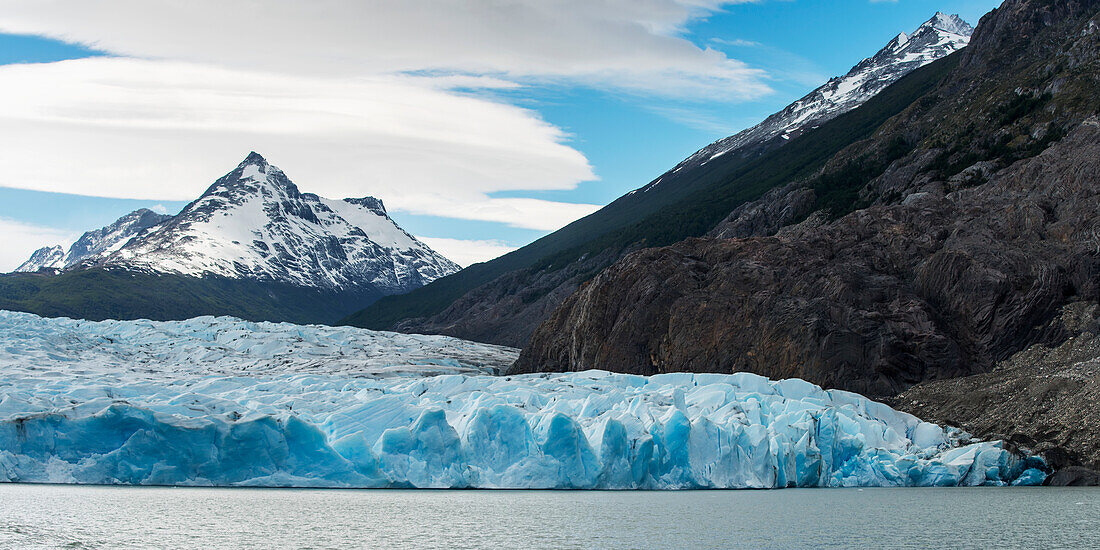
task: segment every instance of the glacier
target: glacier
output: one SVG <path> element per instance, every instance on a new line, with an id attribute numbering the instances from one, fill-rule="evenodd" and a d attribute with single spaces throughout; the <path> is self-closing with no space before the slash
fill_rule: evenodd
<path id="1" fill-rule="evenodd" d="M 660 489 L 986 485 L 1037 484 L 1045 480 L 1043 461 L 1009 452 L 1000 442 L 974 441 L 958 429 L 935 425 L 853 393 L 824 389 L 799 379 L 773 381 L 754 374 L 663 374 L 648 377 L 601 372 L 496 376 L 515 356 L 516 350 L 439 336 L 405 335 L 352 328 L 253 323 L 222 316 L 172 322 L 128 321 L 89 322 L 0 311 L 0 481 L 67 483 L 240 486 L 606 489 Z"/>

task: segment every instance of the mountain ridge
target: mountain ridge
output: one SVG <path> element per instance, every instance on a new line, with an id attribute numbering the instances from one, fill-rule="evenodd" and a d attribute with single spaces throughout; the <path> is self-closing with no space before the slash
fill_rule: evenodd
<path id="1" fill-rule="evenodd" d="M 981 21 L 968 48 L 909 76 L 941 68 L 945 75 L 865 138 L 852 140 L 815 171 L 737 207 L 706 236 L 630 253 L 571 294 L 536 331 L 510 373 L 572 371 L 592 368 L 639 374 L 674 372 L 748 372 L 780 378 L 796 377 L 829 387 L 891 400 L 904 410 L 965 427 L 981 438 L 1004 438 L 1010 444 L 1041 452 L 1060 483 L 1096 483 L 1100 452 L 1095 409 L 1100 258 L 1100 144 L 1100 1 L 1008 0 Z M 878 96 L 893 95 L 901 81 Z M 848 114 L 862 114 L 875 100 Z"/>
<path id="2" fill-rule="evenodd" d="M 0 307 L 41 314 L 101 319 L 110 317 L 170 320 L 204 314 L 229 314 L 253 320 L 312 322 L 332 322 L 389 294 L 406 292 L 460 268 L 402 229 L 388 215 L 381 200 L 371 197 L 334 200 L 301 191 L 281 170 L 253 151 L 233 170 L 217 180 L 175 216 L 162 216 L 143 209 L 127 215 L 105 228 L 88 232 L 70 248 L 72 262 L 57 247 L 38 250 L 22 267 L 35 273 L 14 273 L 0 278 Z"/>
<path id="3" fill-rule="evenodd" d="M 92 266 L 203 277 L 209 275 L 277 281 L 307 287 L 336 289 L 370 283 L 386 293 L 406 291 L 458 270 L 458 265 L 439 255 L 395 224 L 378 198 L 366 197 L 335 200 L 300 191 L 284 172 L 253 151 L 236 168 L 209 186 L 204 193 L 175 216 L 160 215 L 143 208 L 124 216 L 105 228 L 88 232 L 73 244 L 62 260 L 55 259 L 58 246 L 40 249 L 16 271 L 78 269 Z"/>
<path id="4" fill-rule="evenodd" d="M 221 178 L 161 228 L 119 249 L 101 262 L 104 266 L 196 276 L 208 275 L 278 281 L 308 287 L 337 289 L 365 284 L 374 285 L 387 294 L 406 291 L 458 270 L 458 266 L 435 252 L 396 225 L 385 211 L 381 201 L 372 197 L 336 200 L 301 192 L 283 172 L 254 151 L 232 171 Z"/>
<path id="5" fill-rule="evenodd" d="M 77 266 L 86 261 L 91 261 L 109 254 L 126 244 L 132 238 L 172 218 L 170 215 L 156 213 L 148 209 L 142 208 L 125 215 L 114 222 L 102 228 L 86 232 L 70 246 L 67 252 L 60 246 L 44 247 L 36 250 L 28 260 L 16 268 L 14 272 L 36 272 L 42 270 L 52 270 L 59 271 Z"/>
<path id="6" fill-rule="evenodd" d="M 974 29 L 957 15 L 948 15 L 938 11 L 933 17 L 918 27 L 912 34 L 900 33 L 874 55 L 864 59 L 851 68 L 845 75 L 832 78 L 826 83 L 754 126 L 704 147 L 677 165 L 674 170 L 708 162 L 718 156 L 742 149 L 741 154 L 759 154 L 759 149 L 775 139 L 787 140 L 857 107 L 909 72 L 966 46 Z"/>
<path id="7" fill-rule="evenodd" d="M 341 323 L 379 330 L 442 334 L 518 347 L 523 346 L 534 327 L 583 282 L 626 253 L 639 247 L 669 244 L 683 238 L 706 234 L 728 211 L 705 223 L 684 216 L 675 224 L 651 223 L 647 220 L 663 219 L 659 212 L 670 209 L 717 208 L 727 200 L 743 201 L 758 198 L 757 187 L 783 173 L 793 178 L 818 167 L 828 149 L 871 130 L 893 113 L 891 105 L 850 125 L 848 130 L 831 132 L 821 144 L 807 144 L 780 165 L 764 169 L 766 155 L 800 139 L 802 133 L 778 144 L 774 139 L 746 150 L 744 155 L 722 154 L 706 161 L 675 166 L 645 186 L 621 196 L 606 207 L 516 251 L 486 263 L 477 264 L 404 295 L 384 298 L 358 313 L 343 319 Z M 732 181 L 744 181 L 743 188 L 717 203 L 703 195 Z M 917 69 L 915 63 L 889 75 L 896 82 Z M 941 49 L 932 56 L 948 53 Z M 779 185 L 790 180 L 769 183 Z"/>

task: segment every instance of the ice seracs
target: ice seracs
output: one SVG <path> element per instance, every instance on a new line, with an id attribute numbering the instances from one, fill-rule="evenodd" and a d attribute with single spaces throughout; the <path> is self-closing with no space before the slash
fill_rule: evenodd
<path id="1" fill-rule="evenodd" d="M 247 321 L 230 317 L 199 317 L 182 321 L 95 321 L 40 317 L 33 314 L 0 310 L 0 371 L 8 373 L 18 371 L 45 377 L 72 377 L 75 370 L 92 377 L 117 377 L 119 381 L 157 380 L 213 376 L 262 376 L 313 373 L 351 377 L 500 372 L 515 360 L 519 350 L 447 337 L 369 331 L 355 328 Z"/>
<path id="2" fill-rule="evenodd" d="M 372 487 L 445 487 L 619 489 L 758 488 L 837 486 L 922 486 L 1036 484 L 1044 479 L 1041 460 L 1020 458 L 994 442 L 969 442 L 959 431 L 934 425 L 852 393 L 826 390 L 800 380 L 772 381 L 756 375 L 668 374 L 646 377 L 595 371 L 552 375 L 490 376 L 486 364 L 513 357 L 516 351 L 443 337 L 398 335 L 358 329 L 247 323 L 226 317 L 162 323 L 143 321 L 85 322 L 0 312 L 0 481 L 129 484 Z"/>

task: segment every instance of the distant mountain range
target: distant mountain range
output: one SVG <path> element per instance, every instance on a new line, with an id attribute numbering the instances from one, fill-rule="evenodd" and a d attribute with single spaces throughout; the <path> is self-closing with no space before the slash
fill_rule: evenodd
<path id="1" fill-rule="evenodd" d="M 59 271 L 79 266 L 85 262 L 92 264 L 106 258 L 126 244 L 133 238 L 151 228 L 155 228 L 173 217 L 165 214 L 158 214 L 148 209 L 139 209 L 120 218 L 111 224 L 102 228 L 86 232 L 66 250 L 60 245 L 44 247 L 34 251 L 28 260 L 16 268 L 16 272 Z"/>
<path id="2" fill-rule="evenodd" d="M 261 286 L 317 295 L 318 315 L 308 315 L 309 304 L 293 304 L 295 320 L 307 322 L 335 321 L 339 312 L 347 313 L 384 295 L 406 292 L 459 270 L 459 266 L 405 232 L 388 216 L 381 200 L 371 197 L 335 200 L 300 191 L 285 174 L 254 152 L 175 216 L 161 215 L 145 209 L 130 213 L 104 228 L 87 232 L 66 250 L 59 246 L 41 248 L 16 270 L 22 273 L 0 279 L 0 303 L 10 309 L 24 309 L 46 314 L 65 314 L 102 318 L 110 312 L 127 317 L 183 318 L 181 312 L 194 313 L 193 304 L 180 303 L 180 315 L 162 306 L 150 309 L 125 292 L 107 297 L 96 284 L 82 290 L 89 298 L 80 300 L 61 281 L 92 277 L 91 272 L 121 284 L 119 277 L 136 277 L 145 285 L 154 280 L 172 280 L 191 289 L 218 286 L 231 289 L 249 285 L 262 297 Z M 224 297 L 212 296 L 205 313 L 241 314 L 246 318 L 258 316 L 225 302 L 224 310 L 217 305 Z M 268 309 L 261 301 L 251 308 L 266 311 L 261 317 L 279 320 L 280 308 Z M 20 294 L 31 283 L 42 287 L 25 295 Z"/>
<path id="3" fill-rule="evenodd" d="M 640 189 L 628 193 L 597 212 L 516 251 L 486 263 L 477 264 L 407 294 L 387 297 L 342 322 L 358 326 L 424 333 L 438 333 L 511 346 L 524 346 L 532 332 L 569 293 L 626 253 L 639 247 L 671 244 L 685 238 L 705 234 L 737 205 L 756 198 L 772 187 L 817 169 L 842 147 L 868 134 L 922 92 L 928 81 L 907 86 L 882 104 L 795 147 L 782 158 L 766 156 L 866 103 L 916 69 L 943 58 L 966 46 L 973 28 L 957 16 L 937 13 L 910 35 L 899 34 L 880 51 L 754 127 L 710 144 Z"/>
<path id="4" fill-rule="evenodd" d="M 365 261 L 355 268 L 336 261 L 372 249 L 329 215 L 350 221 L 341 209 L 385 215 L 366 198 L 337 205 L 283 188 L 281 173 L 252 156 L 176 219 L 123 222 L 92 234 L 78 250 L 45 249 L 36 254 L 43 271 L 0 276 L 0 308 L 93 318 L 180 318 L 217 311 L 251 319 L 334 319 L 370 302 L 342 322 L 370 328 L 441 334 L 525 348 L 506 374 L 598 370 L 639 374 L 748 372 L 861 393 L 899 408 L 1044 457 L 1055 484 L 1100 484 L 1100 175 L 1100 0 L 1006 0 L 973 30 L 957 17 L 937 14 L 911 35 L 900 34 L 875 55 L 752 129 L 713 143 L 651 182 L 581 220 L 500 258 L 452 273 L 405 294 L 379 297 L 407 281 L 421 282 L 453 266 L 402 278 L 395 254 L 414 266 L 436 257 L 420 247 L 363 234 L 391 255 L 392 271 Z"/>

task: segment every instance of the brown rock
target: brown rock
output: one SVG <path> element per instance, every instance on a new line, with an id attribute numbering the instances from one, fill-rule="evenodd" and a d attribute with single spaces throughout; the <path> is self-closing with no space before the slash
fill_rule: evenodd
<path id="1" fill-rule="evenodd" d="M 1058 347 L 1036 345 L 997 365 L 993 371 L 962 378 L 921 383 L 889 401 L 894 407 L 930 420 L 958 426 L 983 439 L 999 439 L 1045 457 L 1057 473 L 1048 482 L 1059 485 L 1097 484 L 1096 470 L 1100 470 L 1100 377 L 1100 325 L 1097 321 L 1098 306 L 1078 303 L 1066 308 L 1066 312 L 1057 324 L 1074 335 Z"/>
<path id="2" fill-rule="evenodd" d="M 919 382 L 979 373 L 1033 343 L 1054 342 L 1066 335 L 1044 329 L 1068 298 L 1097 300 L 1100 269 L 1100 200 L 1100 124 L 1092 118 L 1046 152 L 993 175 L 989 183 L 940 197 L 930 196 L 899 205 L 861 210 L 830 224 L 774 236 L 743 239 L 693 239 L 665 248 L 645 250 L 629 255 L 580 288 L 535 332 L 513 372 L 599 369 L 646 374 L 677 371 L 714 372 L 750 371 L 776 378 L 799 377 L 829 387 L 843 388 L 873 396 L 888 396 Z"/>

